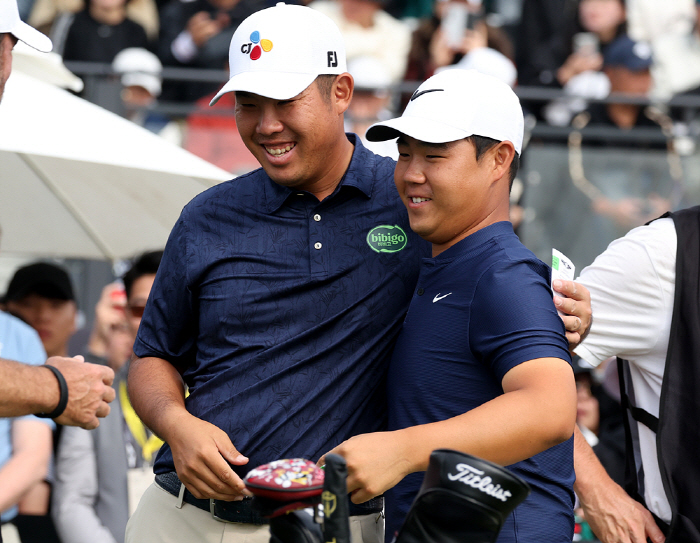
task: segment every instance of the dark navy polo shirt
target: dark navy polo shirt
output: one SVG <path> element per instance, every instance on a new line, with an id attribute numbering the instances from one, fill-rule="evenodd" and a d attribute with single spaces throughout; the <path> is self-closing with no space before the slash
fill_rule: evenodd
<path id="1" fill-rule="evenodd" d="M 571 362 L 563 323 L 555 310 L 549 285 L 550 269 L 520 243 L 509 222 L 499 222 L 477 231 L 434 258 L 423 259 L 417 287 L 395 348 L 388 375 L 389 429 L 393 430 L 445 420 L 462 414 L 502 394 L 502 379 L 508 371 L 519 364 L 536 358 L 553 357 Z M 499 537 L 498 542 L 571 543 L 573 531 L 573 438 L 508 468 L 531 484 L 532 493 L 507 520 Z M 387 540 L 399 528 L 422 482 L 423 473 L 413 473 L 387 493 Z"/>
<path id="2" fill-rule="evenodd" d="M 355 148 L 349 168 L 335 192 L 321 202 L 309 193 L 277 185 L 260 169 L 214 187 L 195 197 L 184 209 L 169 238 L 134 347 L 137 357 L 155 356 L 169 361 L 182 374 L 191 394 L 186 401 L 188 412 L 225 430 L 238 450 L 250 459 L 247 465 L 233 468 L 240 476 L 262 464 L 282 458 L 301 457 L 314 460 L 352 435 L 386 429 L 385 376 L 390 355 L 416 283 L 421 258 L 430 253 L 427 244 L 411 232 L 405 208 L 393 183 L 394 162 L 367 151 L 355 135 L 348 135 Z M 166 443 L 155 461 L 156 474 L 174 470 L 171 451 Z"/>

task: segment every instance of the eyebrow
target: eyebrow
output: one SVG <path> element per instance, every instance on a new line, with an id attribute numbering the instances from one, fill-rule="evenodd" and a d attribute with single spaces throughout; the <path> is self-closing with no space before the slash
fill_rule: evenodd
<path id="1" fill-rule="evenodd" d="M 449 143 L 435 143 L 425 142 L 414 138 L 414 140 L 419 147 L 437 150 L 442 151 L 446 151 L 449 147 Z M 409 145 L 404 136 L 399 136 L 397 141 L 397 145 Z"/>

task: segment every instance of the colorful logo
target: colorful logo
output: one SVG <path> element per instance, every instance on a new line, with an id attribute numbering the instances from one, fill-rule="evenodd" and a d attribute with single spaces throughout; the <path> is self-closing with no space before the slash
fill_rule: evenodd
<path id="1" fill-rule="evenodd" d="M 241 52 L 244 54 L 249 54 L 251 60 L 258 60 L 261 56 L 263 51 L 268 52 L 272 49 L 273 45 L 272 41 L 265 39 L 261 39 L 259 31 L 253 31 L 250 36 L 250 42 L 246 43 L 241 46 Z"/>
<path id="2" fill-rule="evenodd" d="M 371 229 L 367 236 L 367 244 L 375 251 L 381 253 L 392 253 L 400 251 L 406 247 L 407 243 L 407 237 L 405 232 L 399 226 L 381 225 Z"/>

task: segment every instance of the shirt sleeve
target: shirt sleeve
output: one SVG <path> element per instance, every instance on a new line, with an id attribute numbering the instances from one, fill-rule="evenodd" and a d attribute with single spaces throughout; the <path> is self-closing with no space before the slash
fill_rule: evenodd
<path id="1" fill-rule="evenodd" d="M 559 358 L 571 363 L 563 322 L 556 312 L 548 282 L 544 276 L 549 274 L 545 264 L 521 261 L 501 262 L 488 269 L 479 280 L 473 303 L 471 330 L 477 326 L 486 333 L 474 334 L 470 329 L 471 344 L 476 356 L 488 364 L 500 382 L 507 372 L 521 363 L 538 358 Z"/>
<path id="2" fill-rule="evenodd" d="M 188 230 L 186 222 L 186 208 L 171 232 L 163 254 L 134 345 L 134 353 L 139 357 L 155 357 L 167 360 L 182 373 L 193 363 L 198 326 L 195 310 L 196 299 L 188 279 L 188 263 L 189 259 L 188 244 Z"/>
<path id="3" fill-rule="evenodd" d="M 588 288 L 591 294 L 593 320 L 590 330 L 583 343 L 575 349 L 575 353 L 591 364 L 597 365 L 613 355 L 628 358 L 644 355 L 655 347 L 671 323 L 659 315 L 671 315 L 675 285 L 676 235 L 672 219 L 661 219 L 648 226 L 636 227 L 624 237 L 612 242 L 604 252 L 589 266 L 583 269 L 578 281 Z"/>

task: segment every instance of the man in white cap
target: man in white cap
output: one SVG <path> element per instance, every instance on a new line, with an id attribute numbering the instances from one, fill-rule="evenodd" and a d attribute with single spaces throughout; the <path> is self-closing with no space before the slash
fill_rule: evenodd
<path id="1" fill-rule="evenodd" d="M 447 70 L 432 77 L 418 87 L 401 117 L 372 125 L 366 135 L 371 142 L 398 138 L 399 157 L 393 180 L 408 211 L 411 229 L 432 244 L 432 257 L 423 261 L 416 290 L 395 347 L 388 374 L 389 431 L 355 437 L 333 450 L 348 460 L 348 488 L 354 501 L 363 501 L 387 491 L 387 534 L 391 536 L 400 526 L 419 488 L 432 451 L 441 448 L 455 449 L 505 465 L 528 482 L 533 492 L 504 523 L 498 542 L 535 541 L 569 543 L 573 535 L 573 433 L 576 416 L 576 389 L 564 328 L 551 297 L 549 268 L 520 243 L 509 221 L 509 189 L 517 171 L 523 138 L 523 113 L 518 99 L 509 86 L 496 78 L 471 70 Z M 488 493 L 488 481 L 478 487 Z"/>
<path id="2" fill-rule="evenodd" d="M 82 357 L 78 360 L 52 356 L 44 366 L 35 367 L 0 358 L 0 417 L 13 417 L 41 413 L 65 425 L 77 425 L 87 428 L 94 428 L 99 424 L 98 417 L 105 417 L 109 412 L 109 404 L 115 397 L 115 390 L 110 386 L 114 377 L 113 371 L 106 367 L 82 363 Z M 12 66 L 12 50 L 18 39 L 43 52 L 49 52 L 52 47 L 50 39 L 20 20 L 16 0 L 0 0 L 0 100 Z M 2 312 L 1 316 L 13 319 L 13 330 L 17 328 L 14 324 L 18 320 Z M 16 332 L 13 332 L 12 342 L 17 342 Z M 11 343 L 5 338 L 6 345 Z M 47 367 L 52 371 L 43 371 Z"/>
<path id="3" fill-rule="evenodd" d="M 263 168 L 207 190 L 187 205 L 172 231 L 137 336 L 129 378 L 130 401 L 143 422 L 166 442 L 155 461 L 156 483 L 146 491 L 128 525 L 126 542 L 179 541 L 269 541 L 269 530 L 251 506 L 241 478 L 251 469 L 279 458 L 315 458 L 352 436 L 385 428 L 384 378 L 390 355 L 416 282 L 420 257 L 428 254 L 430 246 L 410 231 L 407 213 L 390 179 L 396 162 L 365 150 L 356 134 L 344 134 L 343 118 L 353 94 L 353 78 L 347 71 L 342 35 L 329 18 L 307 7 L 281 4 L 250 15 L 236 30 L 230 46 L 230 79 L 213 100 L 230 91 L 236 94 L 236 120 L 241 137 Z M 354 542 L 383 540 L 382 501 L 375 499 L 350 509 Z M 191 392 L 185 401 L 184 384 Z"/>
<path id="4" fill-rule="evenodd" d="M 24 22 L 20 18 L 16 0 L 0 0 L 0 101 L 2 97 L 5 84 L 10 75 L 12 64 L 12 50 L 18 39 L 42 52 L 49 52 L 52 48 L 52 44 L 49 38 Z"/>

